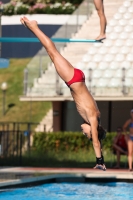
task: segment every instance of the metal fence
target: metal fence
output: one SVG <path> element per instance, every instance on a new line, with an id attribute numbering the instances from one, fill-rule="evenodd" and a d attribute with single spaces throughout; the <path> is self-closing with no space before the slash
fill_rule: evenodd
<path id="1" fill-rule="evenodd" d="M 39 124 L 37 123 L 31 123 L 13 122 L 0 122 L 0 166 L 8 166 L 6 165 L 13 166 L 18 166 L 22 165 L 22 155 L 26 153 L 28 155 L 30 155 L 30 149 L 32 145 L 33 141 L 33 134 L 34 126 L 36 126 Z"/>

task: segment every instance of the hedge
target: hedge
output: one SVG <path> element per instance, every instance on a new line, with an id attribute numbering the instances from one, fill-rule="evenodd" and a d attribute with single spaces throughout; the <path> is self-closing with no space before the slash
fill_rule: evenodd
<path id="1" fill-rule="evenodd" d="M 37 3 L 43 3 L 50 4 L 59 3 L 57 2 L 62 3 L 70 3 L 75 4 L 79 4 L 84 0 L 64 0 L 66 1 L 62 0 L 55 0 L 57 1 L 53 0 L 21 0 L 21 1 L 23 4 L 34 5 Z M 16 0 L 16 2 L 21 2 L 18 0 Z"/>
<path id="2" fill-rule="evenodd" d="M 74 1 L 70 3 L 70 1 L 54 1 L 52 4 L 51 0 L 49 3 L 45 2 L 46 3 L 42 2 L 42 3 L 37 1 L 31 0 L 32 1 L 25 0 L 20 1 L 22 2 L 11 1 L 10 3 L 4 4 L 3 5 L 3 10 L 2 14 L 5 15 L 9 15 L 26 14 L 72 14 L 78 6 L 82 1 Z"/>
<path id="3" fill-rule="evenodd" d="M 40 151 L 40 150 L 45 152 L 46 151 L 64 151 L 68 150 L 73 151 L 83 150 L 87 150 L 92 148 L 92 142 L 87 138 L 80 132 L 54 132 L 52 133 L 35 133 L 33 137 L 33 148 Z M 116 133 L 107 133 L 106 137 L 103 141 L 102 143 L 103 145 L 103 149 L 106 150 L 111 149 L 113 139 Z"/>

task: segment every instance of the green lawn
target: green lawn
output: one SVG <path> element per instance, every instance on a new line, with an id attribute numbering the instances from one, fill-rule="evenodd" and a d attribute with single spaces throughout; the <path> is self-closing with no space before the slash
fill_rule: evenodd
<path id="1" fill-rule="evenodd" d="M 92 168 L 95 166 L 96 162 L 95 154 L 93 149 L 91 150 L 81 150 L 77 152 L 67 151 L 61 151 L 57 152 L 53 151 L 45 152 L 41 151 L 39 152 L 35 150 L 34 151 L 32 150 L 29 152 L 28 152 L 20 158 L 19 156 L 17 157 L 13 156 L 15 157 L 0 158 L 1 167 L 2 166 L 23 166 L 42 167 L 63 167 L 86 168 Z M 115 166 L 116 164 L 116 156 L 114 155 L 109 151 L 104 151 L 104 155 L 105 163 L 107 168 L 111 168 Z M 127 156 L 121 156 L 121 168 L 128 168 L 127 160 Z"/>
<path id="2" fill-rule="evenodd" d="M 10 63 L 9 67 L 4 69 L 0 69 L 0 86 L 3 82 L 7 82 L 8 86 L 8 88 L 6 94 L 6 111 L 5 116 L 3 116 L 2 111 L 2 105 L 3 107 L 2 100 L 2 91 L 0 91 L 0 121 L 5 121 L 24 122 L 39 122 L 45 115 L 51 106 L 51 102 L 23 102 L 19 101 L 19 95 L 20 97 L 23 93 L 23 72 L 25 68 L 31 59 L 32 58 L 28 58 L 24 59 L 10 59 Z"/>

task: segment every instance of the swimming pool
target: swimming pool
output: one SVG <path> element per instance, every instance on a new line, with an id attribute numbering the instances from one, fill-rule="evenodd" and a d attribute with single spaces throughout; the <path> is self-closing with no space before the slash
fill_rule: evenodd
<path id="1" fill-rule="evenodd" d="M 7 190 L 3 192 L 0 190 L 1 191 L 0 196 L 0 200 L 129 200 L 133 199 L 133 183 L 117 182 L 112 182 L 108 183 L 91 183 L 93 184 L 87 183 L 56 183 L 44 184 L 39 186 L 26 188 L 22 188 L 10 190 Z"/>

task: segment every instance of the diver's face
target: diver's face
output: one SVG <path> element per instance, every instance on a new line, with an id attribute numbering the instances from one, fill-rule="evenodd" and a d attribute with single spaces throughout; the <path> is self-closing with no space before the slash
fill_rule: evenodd
<path id="1" fill-rule="evenodd" d="M 87 135 L 87 136 L 90 140 L 92 137 L 91 133 L 91 129 L 90 125 L 89 125 L 85 123 L 81 125 L 81 127 L 83 134 Z"/>

